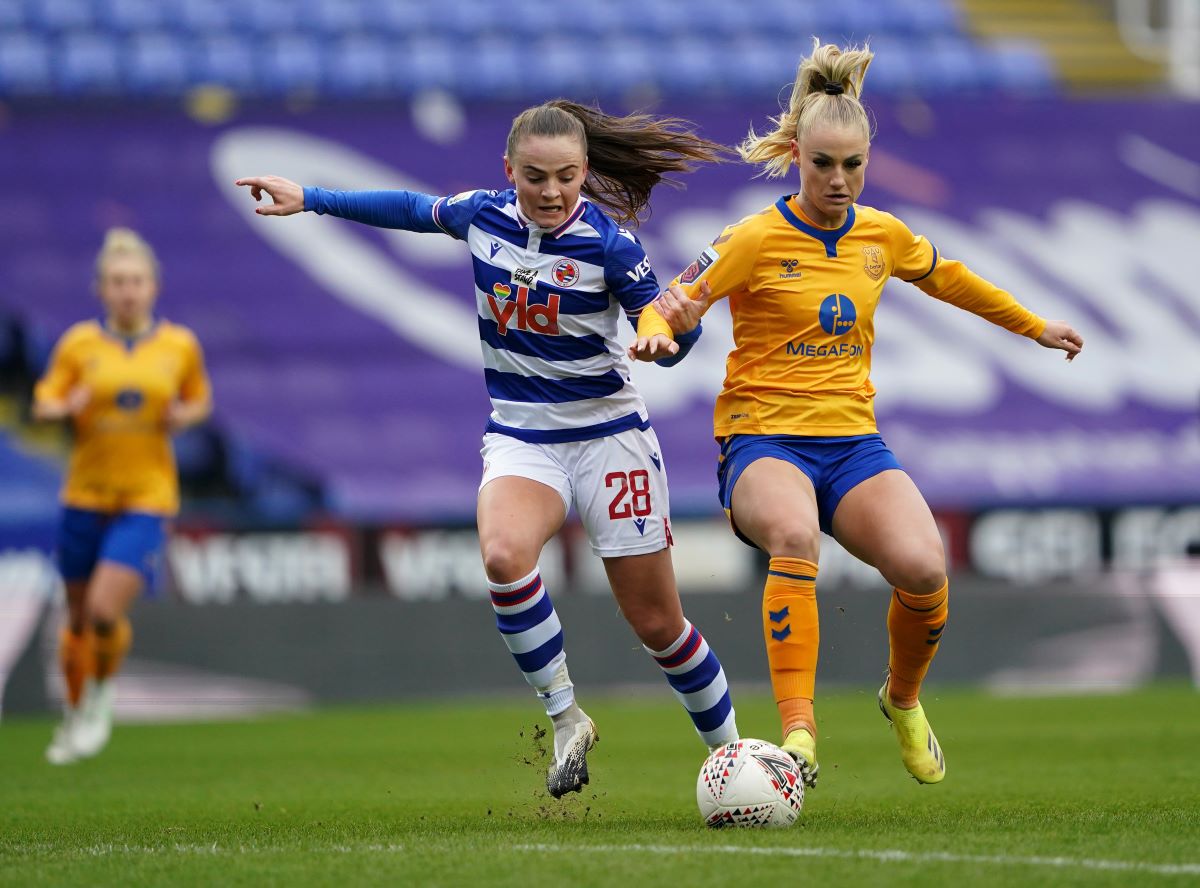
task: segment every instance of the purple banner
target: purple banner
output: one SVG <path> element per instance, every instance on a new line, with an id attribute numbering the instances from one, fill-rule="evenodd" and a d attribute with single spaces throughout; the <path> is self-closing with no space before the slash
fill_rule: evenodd
<path id="1" fill-rule="evenodd" d="M 98 310 L 90 286 L 94 255 L 106 226 L 125 223 L 141 230 L 158 249 L 165 273 L 160 314 L 194 327 L 207 350 L 221 418 L 237 435 L 325 478 L 338 508 L 354 516 L 431 519 L 470 516 L 481 466 L 477 446 L 489 408 L 482 381 L 468 253 L 448 237 L 381 231 L 314 215 L 282 220 L 255 217 L 249 196 L 231 186 L 236 176 L 270 173 L 329 187 L 403 187 L 438 193 L 504 186 L 500 156 L 514 109 L 431 104 L 405 108 L 330 107 L 300 112 L 249 110 L 216 127 L 167 111 L 17 111 L 0 120 L 0 307 L 17 311 L 51 336 Z M 894 212 L 951 258 L 961 259 L 1042 315 L 1070 320 L 1087 337 L 1086 352 L 1074 363 L 893 280 L 878 311 L 873 374 L 881 431 L 935 506 L 1068 502 L 1200 501 L 1200 297 L 1194 269 L 1200 229 L 1200 106 L 1177 103 L 969 103 L 875 106 L 878 132 L 862 202 Z M 706 319 L 707 334 L 687 361 L 673 369 L 635 367 L 669 464 L 676 512 L 716 510 L 711 411 L 730 341 L 728 310 L 719 304 Z M 640 234 L 661 281 L 683 268 L 725 225 L 797 188 L 796 180 L 768 183 L 733 162 L 685 177 L 686 190 L 660 189 Z M 758 108 L 697 105 L 659 109 L 696 120 L 706 135 L 731 144 L 778 109 L 766 101 Z"/>

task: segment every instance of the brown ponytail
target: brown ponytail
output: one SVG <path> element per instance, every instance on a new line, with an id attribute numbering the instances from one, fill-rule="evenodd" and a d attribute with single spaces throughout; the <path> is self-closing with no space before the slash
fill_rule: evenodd
<path id="1" fill-rule="evenodd" d="M 678 118 L 657 118 L 643 113 L 614 118 L 597 109 L 563 99 L 557 99 L 526 110 L 515 118 L 507 140 L 506 152 L 511 162 L 520 140 L 527 136 L 549 136 L 570 135 L 580 139 L 588 162 L 589 174 L 582 190 L 588 197 L 610 209 L 618 222 L 636 222 L 647 207 L 653 187 L 664 181 L 675 187 L 681 187 L 677 181 L 666 177 L 666 173 L 690 171 L 697 162 L 720 162 L 728 152 L 725 147 L 696 135 L 690 123 Z"/>

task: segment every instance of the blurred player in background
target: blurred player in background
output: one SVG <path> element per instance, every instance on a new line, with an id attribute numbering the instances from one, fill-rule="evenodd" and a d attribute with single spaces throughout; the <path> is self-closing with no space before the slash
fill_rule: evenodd
<path id="1" fill-rule="evenodd" d="M 917 696 L 946 624 L 948 591 L 945 557 L 939 531 L 923 497 L 877 432 L 869 374 L 874 311 L 889 276 L 913 283 L 928 294 L 1074 358 L 1083 340 L 1065 321 L 1045 321 L 958 262 L 941 257 L 933 245 L 887 213 L 854 204 L 863 189 L 872 129 L 859 97 L 872 52 L 816 43 L 811 57 L 801 61 L 788 108 L 768 135 L 750 134 L 738 149 L 745 161 L 763 165 L 767 176 L 782 176 L 793 163 L 799 168 L 801 190 L 726 228 L 656 305 L 643 311 L 630 356 L 652 361 L 698 311 L 680 297 L 692 297 L 705 310 L 711 299 L 729 296 L 735 343 L 715 410 L 715 435 L 722 444 L 718 473 L 720 497 L 737 533 L 770 555 L 762 612 L 768 659 L 787 750 L 798 760 L 811 786 L 817 772 L 814 697 L 819 632 L 815 588 L 820 532 L 825 530 L 857 558 L 875 567 L 894 588 L 887 620 L 890 644 L 888 674 L 877 701 L 895 729 L 906 769 L 921 783 L 937 783 L 945 776 L 945 760 Z"/>
<path id="2" fill-rule="evenodd" d="M 159 265 L 151 247 L 134 231 L 117 228 L 108 232 L 96 262 L 96 287 L 105 312 L 104 319 L 79 322 L 59 340 L 45 376 L 35 387 L 33 414 L 38 421 L 69 420 L 75 437 L 62 496 L 63 510 L 58 539 L 58 560 L 67 591 L 68 619 L 60 638 L 60 660 L 66 687 L 65 716 L 45 754 L 50 762 L 62 765 L 100 752 L 110 737 L 113 699 L 112 680 L 132 640 L 127 610 L 144 588 L 151 588 L 166 536 L 166 523 L 179 506 L 178 483 L 170 435 L 205 419 L 211 413 L 211 393 L 200 347 L 190 330 L 153 316 L 160 283 Z"/>
<path id="3" fill-rule="evenodd" d="M 663 175 L 718 158 L 721 148 L 694 135 L 680 121 L 636 115 L 619 119 L 577 104 L 559 100 L 526 110 L 513 121 L 504 156 L 505 174 L 515 188 L 500 192 L 480 190 L 439 198 L 409 191 L 340 192 L 301 186 L 276 177 L 242 179 L 257 200 L 265 190 L 275 203 L 257 210 L 261 215 L 288 215 L 308 210 L 390 228 L 445 233 L 467 242 L 472 254 L 486 381 L 493 407 L 482 447 L 484 470 L 478 501 L 478 531 L 497 625 L 518 666 L 543 701 L 555 728 L 555 761 L 548 771 L 547 788 L 555 798 L 588 782 L 586 754 L 598 738 L 594 724 L 577 705 L 565 658 L 562 629 L 537 567 L 542 547 L 561 527 L 572 504 L 577 508 L 596 554 L 602 559 L 621 611 L 686 708 L 702 740 L 711 748 L 737 738 L 735 719 L 722 666 L 701 635 L 684 617 L 671 563 L 668 493 L 664 462 L 642 398 L 630 382 L 616 331 L 621 308 L 635 325 L 641 310 L 658 295 L 658 285 L 639 240 L 619 223 L 636 221 Z M 701 333 L 693 319 L 665 361 L 679 361 Z"/>

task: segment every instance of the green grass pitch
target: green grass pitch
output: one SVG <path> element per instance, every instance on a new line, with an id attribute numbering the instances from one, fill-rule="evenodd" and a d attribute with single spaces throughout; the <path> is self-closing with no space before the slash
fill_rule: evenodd
<path id="1" fill-rule="evenodd" d="M 1123 696 L 1002 700 L 967 691 L 930 692 L 924 700 L 947 754 L 948 777 L 940 787 L 921 787 L 908 777 L 871 691 L 837 693 L 819 700 L 821 780 L 795 827 L 782 831 L 709 831 L 698 820 L 693 789 L 703 750 L 668 691 L 638 697 L 581 699 L 601 730 L 589 788 L 558 803 L 545 795 L 534 723 L 545 724 L 534 699 L 332 710 L 239 723 L 117 727 L 111 747 L 95 761 L 54 769 L 41 758 L 51 727 L 49 721 L 12 719 L 0 725 L 0 883 L 16 885 L 391 885 L 618 886 L 959 885 L 1200 885 L 1200 695 L 1178 684 Z M 777 740 L 774 708 L 764 696 L 743 694 L 736 701 L 743 734 Z"/>

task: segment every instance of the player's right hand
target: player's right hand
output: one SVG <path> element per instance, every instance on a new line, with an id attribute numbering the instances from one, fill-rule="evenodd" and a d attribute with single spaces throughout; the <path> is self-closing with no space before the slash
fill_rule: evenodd
<path id="1" fill-rule="evenodd" d="M 90 388 L 80 384 L 69 391 L 64 403 L 64 407 L 68 416 L 77 417 L 86 409 L 92 398 L 92 392 Z"/>
<path id="2" fill-rule="evenodd" d="M 267 193 L 274 202 L 270 205 L 257 207 L 255 211 L 258 215 L 271 216 L 287 216 L 304 211 L 303 188 L 299 184 L 278 176 L 245 177 L 235 181 L 236 186 L 248 186 L 255 201 L 261 201 L 263 192 Z"/>
<path id="3" fill-rule="evenodd" d="M 690 332 L 698 326 L 701 318 L 712 302 L 712 292 L 708 281 L 702 281 L 697 297 L 691 298 L 678 283 L 672 285 L 653 303 L 656 310 L 671 327 L 674 335 L 682 335 Z"/>

